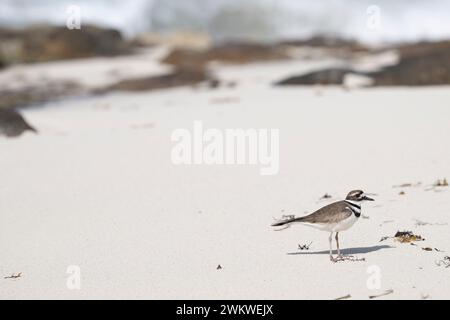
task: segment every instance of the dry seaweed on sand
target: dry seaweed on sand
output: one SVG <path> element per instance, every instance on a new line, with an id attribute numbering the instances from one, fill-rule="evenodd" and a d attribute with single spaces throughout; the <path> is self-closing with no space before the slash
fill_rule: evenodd
<path id="1" fill-rule="evenodd" d="M 397 231 L 397 232 L 394 236 L 394 238 L 398 241 L 402 243 L 408 243 L 416 241 L 421 241 L 425 240 L 422 236 L 414 234 L 413 232 L 409 231 Z"/>
<path id="2" fill-rule="evenodd" d="M 392 238 L 401 243 L 411 243 L 417 241 L 423 241 L 425 240 L 422 236 L 414 234 L 413 232 L 409 231 L 397 231 L 395 235 L 393 237 L 387 236 L 380 238 L 380 242 L 384 241 L 388 239 L 392 239 Z"/>

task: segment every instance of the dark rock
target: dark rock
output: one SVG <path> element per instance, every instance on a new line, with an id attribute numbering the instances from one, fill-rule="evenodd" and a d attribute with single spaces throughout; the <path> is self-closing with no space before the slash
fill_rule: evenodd
<path id="1" fill-rule="evenodd" d="M 374 86 L 413 86 L 436 85 L 446 85 L 450 84 L 450 41 L 427 43 L 419 43 L 411 45 L 406 45 L 395 48 L 400 52 L 400 60 L 397 65 L 391 66 L 370 74 L 374 81 Z"/>
<path id="2" fill-rule="evenodd" d="M 319 36 L 315 36 L 308 39 L 300 40 L 286 40 L 279 43 L 282 45 L 296 46 L 303 47 L 312 47 L 332 49 L 344 49 L 356 52 L 366 52 L 371 50 L 369 48 L 360 43 L 355 40 L 338 38 L 334 37 Z"/>
<path id="3" fill-rule="evenodd" d="M 332 68 L 330 69 L 326 69 L 313 72 L 298 76 L 293 76 L 275 83 L 275 85 L 314 85 L 318 84 L 325 85 L 339 85 L 343 84 L 344 79 L 347 74 L 363 74 L 352 69 L 336 68 Z"/>
<path id="4" fill-rule="evenodd" d="M 37 130 L 28 124 L 21 114 L 14 110 L 4 110 L 0 109 L 0 135 L 3 135 L 7 137 L 15 137 L 19 136 L 26 131 L 31 131 L 37 133 Z"/>
<path id="5" fill-rule="evenodd" d="M 0 60 L 7 64 L 20 63 L 42 62 L 47 61 L 80 58 L 98 56 L 113 56 L 128 53 L 131 51 L 130 45 L 124 40 L 118 31 L 111 29 L 105 29 L 93 26 L 83 25 L 81 30 L 70 30 L 65 27 L 43 26 L 35 26 L 24 29 L 0 29 Z"/>
<path id="6" fill-rule="evenodd" d="M 265 61 L 289 59 L 289 57 L 286 52 L 286 48 L 278 45 L 268 45 L 244 43 L 229 43 L 223 45 L 217 46 L 204 50 L 176 49 L 174 50 L 161 61 L 164 63 L 184 67 L 184 66 L 205 68 L 206 64 L 213 61 L 217 61 L 230 64 L 240 64 Z"/>
<path id="7" fill-rule="evenodd" d="M 63 81 L 59 82 L 44 82 L 39 85 L 26 86 L 20 89 L 0 89 L 0 110 L 4 110 L 41 104 L 61 98 L 81 93 L 81 88 L 75 83 L 67 81 Z"/>
<path id="8" fill-rule="evenodd" d="M 165 75 L 131 79 L 123 80 L 105 88 L 100 89 L 95 92 L 99 94 L 117 90 L 122 91 L 146 91 L 151 90 L 171 88 L 183 86 L 194 85 L 211 79 L 207 72 L 201 69 L 189 69 L 179 68 L 173 72 Z"/>
<path id="9" fill-rule="evenodd" d="M 354 74 L 366 76 L 373 79 L 372 86 L 414 86 L 437 85 L 446 85 L 450 84 L 450 41 L 427 43 L 420 43 L 400 46 L 395 48 L 399 53 L 400 57 L 399 62 L 395 65 L 383 68 L 378 71 L 372 72 L 361 72 L 350 69 L 333 68 L 321 70 L 298 76 L 290 77 L 276 83 L 276 85 L 311 85 L 315 84 L 332 85 L 338 85 L 343 84 L 344 77 L 348 74 Z"/>

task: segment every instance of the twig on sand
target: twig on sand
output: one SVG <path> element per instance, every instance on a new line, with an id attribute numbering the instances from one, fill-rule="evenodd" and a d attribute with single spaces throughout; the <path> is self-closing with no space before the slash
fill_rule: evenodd
<path id="1" fill-rule="evenodd" d="M 298 249 L 301 250 L 309 250 L 310 247 L 312 243 L 311 241 L 310 243 L 306 245 L 307 244 L 300 245 L 302 244 L 298 244 Z"/>
<path id="2" fill-rule="evenodd" d="M 4 279 L 16 279 L 21 277 L 22 276 L 22 272 L 17 273 L 19 274 L 13 274 L 9 276 L 5 276 Z"/>
<path id="3" fill-rule="evenodd" d="M 393 289 L 389 289 L 382 293 L 377 295 L 373 295 L 369 296 L 369 300 L 370 299 L 378 298 L 379 297 L 388 295 L 393 293 L 394 291 Z"/>
<path id="4" fill-rule="evenodd" d="M 336 298 L 335 300 L 341 300 L 350 299 L 351 297 L 351 295 L 349 294 L 346 295 L 341 297 Z"/>
<path id="5" fill-rule="evenodd" d="M 437 261 L 434 263 L 438 266 L 444 266 L 445 268 L 449 268 L 450 266 L 450 256 L 446 256 L 441 260 Z"/>

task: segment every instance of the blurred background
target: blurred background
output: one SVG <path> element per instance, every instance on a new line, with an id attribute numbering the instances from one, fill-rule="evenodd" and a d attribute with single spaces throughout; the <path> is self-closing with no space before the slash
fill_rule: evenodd
<path id="1" fill-rule="evenodd" d="M 190 31 L 207 33 L 215 41 L 237 40 L 272 41 L 282 39 L 296 39 L 322 35 L 350 38 L 369 43 L 378 44 L 382 42 L 432 40 L 444 39 L 450 36 L 449 16 L 450 5 L 447 1 L 435 0 L 424 1 L 420 0 L 322 0 L 316 1 L 298 0 L 133 0 L 125 2 L 118 0 L 99 0 L 93 1 L 71 0 L 1 0 L 0 5 L 0 24 L 4 27 L 16 27 L 39 23 L 49 23 L 55 25 L 65 25 L 66 19 L 64 12 L 69 5 L 81 6 L 83 22 L 118 29 L 128 38 L 144 32 L 163 32 Z M 373 5 L 381 8 L 382 24 L 377 32 L 368 32 L 366 27 L 367 19 L 366 10 Z"/>
<path id="2" fill-rule="evenodd" d="M 376 86 L 417 86 L 450 84 L 450 22 L 449 17 L 450 5 L 447 1 L 396 0 L 322 0 L 313 2 L 304 0 L 138 0 L 56 1 L 0 0 L 0 120 L 1 126 L 6 126 L 19 117 L 9 114 L 14 110 L 31 106 L 38 106 L 57 99 L 104 94 L 114 91 L 142 91 L 205 84 L 213 89 L 222 86 L 235 87 L 242 80 L 221 76 L 216 64 L 237 65 L 274 62 L 286 62 L 269 77 L 263 68 L 254 75 L 267 85 L 336 85 L 365 87 Z M 22 130 L 4 129 L 7 135 L 17 136 Z M 54 61 L 70 61 L 66 63 L 45 64 Z M 91 59 L 117 57 L 111 60 Z"/>

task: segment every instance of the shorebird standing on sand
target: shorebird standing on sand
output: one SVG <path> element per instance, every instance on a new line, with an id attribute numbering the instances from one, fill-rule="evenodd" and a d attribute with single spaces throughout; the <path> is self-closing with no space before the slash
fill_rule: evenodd
<path id="1" fill-rule="evenodd" d="M 374 201 L 374 199 L 370 198 L 361 190 L 354 190 L 349 192 L 345 200 L 332 203 L 306 216 L 279 221 L 271 225 L 274 227 L 283 226 L 290 226 L 291 224 L 298 223 L 316 228 L 320 230 L 330 232 L 329 240 L 330 250 L 330 260 L 334 262 L 345 259 L 340 252 L 338 234 L 342 231 L 349 229 L 359 218 L 361 214 L 361 203 L 365 201 Z M 332 237 L 334 232 L 336 232 L 337 255 L 336 259 L 332 256 Z"/>

